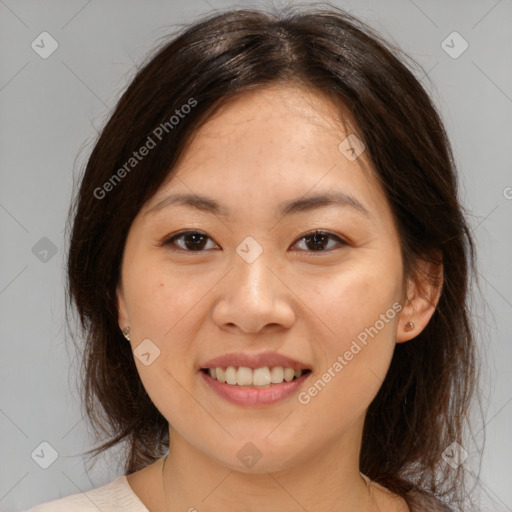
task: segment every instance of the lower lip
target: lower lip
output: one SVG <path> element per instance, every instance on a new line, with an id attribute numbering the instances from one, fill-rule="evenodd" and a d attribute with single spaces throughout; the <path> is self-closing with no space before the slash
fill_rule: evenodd
<path id="1" fill-rule="evenodd" d="M 298 389 L 311 373 L 310 372 L 290 382 L 284 382 L 280 384 L 275 384 L 267 388 L 251 388 L 226 384 L 222 383 L 211 377 L 203 371 L 199 371 L 201 377 L 213 391 L 226 400 L 237 405 L 252 406 L 273 404 L 289 397 L 298 391 Z"/>

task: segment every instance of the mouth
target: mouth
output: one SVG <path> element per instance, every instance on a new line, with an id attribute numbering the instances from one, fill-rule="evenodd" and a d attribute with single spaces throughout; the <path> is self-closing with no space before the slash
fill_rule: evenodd
<path id="1" fill-rule="evenodd" d="M 313 372 L 309 369 L 294 369 L 290 367 L 270 366 L 254 368 L 230 366 L 226 367 L 218 366 L 214 368 L 202 368 L 198 373 L 208 390 L 213 391 L 214 395 L 234 405 L 243 407 L 270 406 L 290 398 L 298 392 L 300 388 Z"/>
<path id="2" fill-rule="evenodd" d="M 312 372 L 310 369 L 296 369 L 289 367 L 278 366 L 270 367 L 267 366 L 256 368 L 228 366 L 229 367 L 201 368 L 201 372 L 208 376 L 215 381 L 231 386 L 242 387 L 252 389 L 263 389 L 277 386 L 295 381 Z"/>

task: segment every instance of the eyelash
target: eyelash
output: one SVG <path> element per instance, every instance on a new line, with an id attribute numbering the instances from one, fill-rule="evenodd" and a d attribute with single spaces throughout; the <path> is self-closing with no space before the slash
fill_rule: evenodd
<path id="1" fill-rule="evenodd" d="M 186 230 L 178 233 L 170 237 L 166 238 L 158 245 L 161 246 L 169 246 L 174 245 L 170 248 L 173 252 L 192 253 L 203 253 L 207 251 L 203 249 L 199 250 L 192 250 L 184 249 L 175 245 L 175 240 L 185 237 L 187 235 L 196 234 L 203 235 L 210 239 L 204 232 L 197 230 Z M 332 239 L 336 239 L 341 247 L 349 244 L 340 237 L 332 232 L 321 230 L 315 230 L 301 236 L 293 245 L 304 239 L 320 235 L 327 236 Z M 332 252 L 332 247 L 331 249 L 315 251 L 310 251 L 306 250 L 305 252 L 315 253 L 319 254 Z"/>

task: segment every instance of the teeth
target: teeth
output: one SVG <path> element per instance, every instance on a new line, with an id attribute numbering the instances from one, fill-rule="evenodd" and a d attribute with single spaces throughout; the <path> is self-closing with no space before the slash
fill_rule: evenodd
<path id="1" fill-rule="evenodd" d="M 282 383 L 284 378 L 284 371 L 283 367 L 273 367 L 271 371 L 271 382 L 275 384 Z"/>
<path id="2" fill-rule="evenodd" d="M 290 382 L 294 377 L 294 370 L 291 368 L 288 368 L 284 369 L 284 380 L 288 382 Z"/>
<path id="3" fill-rule="evenodd" d="M 254 369 L 242 367 L 228 367 L 224 369 L 220 367 L 208 369 L 208 374 L 214 379 L 222 383 L 247 387 L 268 387 L 274 384 L 279 384 L 284 381 L 289 382 L 295 378 L 299 378 L 303 374 L 303 370 L 294 370 L 293 368 L 275 367 L 263 367 Z"/>
<path id="4" fill-rule="evenodd" d="M 252 385 L 253 383 L 253 373 L 251 369 L 247 367 L 239 367 L 236 376 L 236 383 L 240 386 Z"/>
<path id="5" fill-rule="evenodd" d="M 268 386 L 271 382 L 271 376 L 270 371 L 268 367 L 259 368 L 252 371 L 253 375 L 253 380 L 252 384 L 256 386 Z"/>
<path id="6" fill-rule="evenodd" d="M 225 373 L 223 369 L 219 367 L 218 366 L 215 370 L 216 374 L 216 377 L 212 377 L 217 379 L 218 381 L 222 383 L 226 382 Z"/>
<path id="7" fill-rule="evenodd" d="M 235 368 L 233 367 L 228 367 L 225 372 L 225 376 L 226 382 L 227 383 L 231 385 L 235 385 L 237 382 L 237 372 Z"/>

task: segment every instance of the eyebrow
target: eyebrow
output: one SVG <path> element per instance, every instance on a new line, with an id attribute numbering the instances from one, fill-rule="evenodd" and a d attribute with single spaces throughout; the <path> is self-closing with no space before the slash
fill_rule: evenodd
<path id="1" fill-rule="evenodd" d="M 346 193 L 339 191 L 330 191 L 305 198 L 303 197 L 281 203 L 277 212 L 282 216 L 306 212 L 319 208 L 334 205 L 350 208 L 371 219 L 371 216 L 369 212 L 358 199 Z M 176 193 L 168 196 L 146 211 L 145 215 L 159 211 L 170 205 L 182 205 L 191 207 L 227 219 L 231 214 L 230 210 L 220 204 L 214 199 L 194 194 L 182 194 Z"/>

